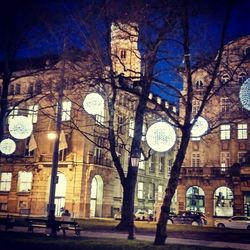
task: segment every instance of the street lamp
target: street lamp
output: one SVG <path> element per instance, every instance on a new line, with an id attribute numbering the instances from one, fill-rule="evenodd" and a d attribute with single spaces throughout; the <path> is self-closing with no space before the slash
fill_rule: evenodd
<path id="1" fill-rule="evenodd" d="M 131 156 L 131 165 L 133 169 L 137 171 L 138 165 L 139 167 L 140 155 L 140 150 L 137 148 L 136 147 L 133 151 L 132 155 Z M 133 240 L 135 239 L 135 233 L 134 224 L 134 220 L 133 215 L 129 224 L 128 237 L 128 239 Z"/>
<path id="2" fill-rule="evenodd" d="M 140 151 L 139 149 L 135 149 L 131 156 L 131 166 L 133 167 L 137 167 L 139 166 L 140 156 Z"/>

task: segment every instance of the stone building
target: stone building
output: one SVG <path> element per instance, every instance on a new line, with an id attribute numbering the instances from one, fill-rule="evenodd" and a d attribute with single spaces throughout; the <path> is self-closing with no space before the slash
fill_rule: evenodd
<path id="1" fill-rule="evenodd" d="M 192 137 L 187 151 L 177 191 L 178 210 L 192 210 L 204 212 L 211 221 L 215 217 L 220 217 L 236 215 L 250 215 L 250 166 L 246 156 L 250 149 L 249 130 L 250 126 L 249 87 L 249 75 L 250 37 L 246 36 L 237 39 L 229 43 L 224 47 L 221 66 L 216 81 L 215 88 L 224 84 L 230 82 L 211 98 L 211 99 L 201 116 L 207 120 L 211 130 L 210 133 L 200 138 Z M 199 69 L 193 74 L 194 90 L 193 111 L 195 114 L 199 107 L 203 94 L 210 79 L 209 66 L 203 69 Z M 243 83 L 248 84 L 246 96 L 249 100 L 245 99 L 245 107 L 240 99 L 240 90 Z"/>
<path id="2" fill-rule="evenodd" d="M 81 78 L 70 71 L 70 61 L 66 66 L 65 75 L 66 83 L 61 81 L 60 77 L 62 61 L 57 61 L 52 67 L 48 67 L 48 62 L 40 67 L 41 71 L 35 74 L 30 74 L 15 81 L 9 86 L 10 108 L 9 120 L 15 116 L 22 115 L 29 117 L 33 123 L 33 133 L 28 139 L 16 140 L 16 151 L 10 155 L 1 154 L 0 171 L 0 212 L 4 213 L 37 216 L 46 216 L 49 194 L 54 140 L 51 133 L 55 130 L 55 117 L 57 113 L 58 89 L 57 83 L 61 82 L 59 87 L 64 88 L 64 98 L 62 102 L 62 131 L 60 137 L 58 170 L 55 196 L 56 216 L 60 215 L 62 208 L 68 209 L 74 217 L 112 217 L 116 210 L 120 209 L 122 198 L 122 190 L 119 179 L 108 151 L 99 145 L 105 146 L 105 135 L 102 128 L 106 121 L 108 112 L 104 109 L 98 116 L 89 115 L 83 108 L 82 104 L 85 97 L 93 91 L 91 84 L 75 84 L 74 79 Z M 168 177 L 174 151 L 166 153 L 154 153 L 149 161 L 141 161 L 138 170 L 138 178 L 135 202 L 135 210 L 140 209 L 153 210 L 156 200 L 161 200 Z M 115 54 L 114 67 L 118 75 L 123 72 L 125 76 L 138 76 L 140 68 L 139 54 L 136 41 L 125 38 L 115 38 L 116 32 L 113 36 L 112 47 Z M 133 135 L 133 106 L 136 101 L 132 101 L 134 97 L 124 92 L 120 92 L 118 105 L 117 124 L 121 137 L 129 144 Z M 125 169 L 128 159 L 128 152 L 122 147 L 117 147 Z M 27 98 L 28 99 L 11 109 L 11 104 Z M 155 119 L 150 115 L 145 128 Z M 142 147 L 148 147 L 143 136 Z M 8 124 L 6 124 L 6 136 L 8 137 Z M 86 62 L 82 62 L 83 67 L 88 67 Z M 126 70 L 119 65 L 121 61 Z M 91 142 L 88 137 L 95 138 Z M 154 97 L 150 95 L 149 99 Z"/>

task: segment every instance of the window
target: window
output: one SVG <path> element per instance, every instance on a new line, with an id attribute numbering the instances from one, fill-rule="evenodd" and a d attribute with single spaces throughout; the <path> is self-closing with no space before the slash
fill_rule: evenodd
<path id="1" fill-rule="evenodd" d="M 71 108 L 72 104 L 71 101 L 63 101 L 62 104 L 62 121 L 68 121 L 70 120 Z"/>
<path id="2" fill-rule="evenodd" d="M 196 80 L 196 88 L 198 89 L 203 88 L 203 81 L 202 80 L 198 80 L 197 82 Z"/>
<path id="3" fill-rule="evenodd" d="M 139 164 L 138 168 L 141 169 L 145 170 L 145 160 L 143 155 L 141 152 Z"/>
<path id="4" fill-rule="evenodd" d="M 158 201 L 162 201 L 163 197 L 163 187 L 164 186 L 160 185 L 159 184 L 157 193 L 158 199 Z"/>
<path id="5" fill-rule="evenodd" d="M 28 108 L 28 117 L 32 122 L 33 123 L 37 123 L 38 113 L 38 105 L 30 105 Z"/>
<path id="6" fill-rule="evenodd" d="M 200 107 L 200 100 L 193 100 L 192 107 L 192 113 L 195 114 L 197 113 Z"/>
<path id="7" fill-rule="evenodd" d="M 33 95 L 34 84 L 32 83 L 30 83 L 28 87 L 28 94 Z"/>
<path id="8" fill-rule="evenodd" d="M 140 199 L 144 199 L 144 183 L 142 182 L 138 182 L 137 193 L 137 198 Z"/>
<path id="9" fill-rule="evenodd" d="M 24 172 L 20 171 L 18 174 L 18 191 L 21 192 L 29 192 L 31 191 L 32 179 L 32 173 L 30 172 Z"/>
<path id="10" fill-rule="evenodd" d="M 191 165 L 193 168 L 198 167 L 200 167 L 200 154 L 198 153 L 192 153 L 192 160 Z"/>
<path id="11" fill-rule="evenodd" d="M 246 58 L 250 58 L 250 47 L 246 47 L 248 48 L 245 48 L 243 53 Z"/>
<path id="12" fill-rule="evenodd" d="M 21 93 L 21 86 L 18 82 L 15 86 L 15 93 L 16 95 L 20 95 Z"/>
<path id="13" fill-rule="evenodd" d="M 168 162 L 168 176 L 172 175 L 171 174 L 171 170 L 173 165 L 173 159 L 170 159 Z"/>
<path id="14" fill-rule="evenodd" d="M 164 171 L 165 161 L 165 157 L 163 156 L 160 157 L 159 171 L 159 172 L 163 173 Z"/>
<path id="15" fill-rule="evenodd" d="M 126 51 L 127 50 L 123 49 L 122 48 L 121 53 L 120 55 L 121 59 L 125 59 L 126 57 Z"/>
<path id="16" fill-rule="evenodd" d="M 239 83 L 244 83 L 247 78 L 247 77 L 246 73 L 242 72 L 241 72 L 238 77 L 239 79 Z"/>
<path id="17" fill-rule="evenodd" d="M 223 74 L 221 79 L 222 83 L 224 83 L 224 84 L 228 82 L 229 80 L 229 75 L 228 74 L 224 74 L 224 76 Z"/>
<path id="18" fill-rule="evenodd" d="M 12 118 L 13 119 L 15 116 L 19 115 L 18 114 L 18 107 L 10 107 L 10 111 L 11 110 L 8 116 L 8 124 Z"/>
<path id="19" fill-rule="evenodd" d="M 100 110 L 99 114 L 98 114 L 95 116 L 96 124 L 100 125 L 104 125 L 104 108 L 101 110 Z"/>
<path id="20" fill-rule="evenodd" d="M 149 170 L 150 172 L 154 172 L 156 167 L 156 154 L 153 154 L 150 159 L 149 164 Z"/>
<path id="21" fill-rule="evenodd" d="M 10 84 L 12 85 L 9 85 L 9 95 L 14 95 L 14 84 Z"/>
<path id="22" fill-rule="evenodd" d="M 0 211 L 7 211 L 7 203 L 1 202 L 0 203 Z"/>
<path id="23" fill-rule="evenodd" d="M 221 125 L 220 128 L 220 139 L 222 140 L 226 140 L 230 139 L 230 125 Z"/>
<path id="24" fill-rule="evenodd" d="M 3 172 L 1 173 L 0 186 L 0 191 L 10 191 L 11 187 L 12 173 L 7 172 Z"/>
<path id="25" fill-rule="evenodd" d="M 144 141 L 146 140 L 146 125 L 147 124 L 143 123 L 142 130 L 142 136 L 141 140 Z"/>
<path id="26" fill-rule="evenodd" d="M 189 187 L 186 193 L 186 210 L 189 211 L 199 211 L 204 213 L 205 211 L 205 206 L 204 202 L 205 198 L 205 194 L 203 190 L 203 189 L 197 186 L 192 186 L 190 187 Z"/>
<path id="27" fill-rule="evenodd" d="M 35 92 L 36 94 L 40 94 L 42 91 L 42 80 L 41 82 L 40 80 L 36 82 L 35 85 Z"/>
<path id="28" fill-rule="evenodd" d="M 230 102 L 228 97 L 224 97 L 220 99 L 220 105 L 221 111 L 222 113 L 227 112 L 225 113 L 229 112 L 230 108 Z"/>
<path id="29" fill-rule="evenodd" d="M 154 200 L 155 198 L 155 184 L 153 183 L 149 183 L 148 189 L 149 187 L 148 192 L 148 200 Z"/>
<path id="30" fill-rule="evenodd" d="M 129 121 L 129 137 L 133 137 L 132 138 L 134 137 L 134 127 L 135 123 L 133 118 L 132 117 Z"/>
<path id="31" fill-rule="evenodd" d="M 118 133 L 120 134 L 124 134 L 125 132 L 125 125 L 124 127 L 125 121 L 125 117 L 123 116 L 118 116 L 117 120 L 118 122 Z"/>
<path id="32" fill-rule="evenodd" d="M 238 152 L 238 163 L 240 163 L 245 162 L 246 158 L 245 160 L 246 152 L 247 151 L 241 151 L 243 152 Z"/>
<path id="33" fill-rule="evenodd" d="M 221 152 L 220 155 L 220 165 L 223 171 L 224 169 L 225 171 L 225 168 L 230 166 L 230 152 Z"/>
<path id="34" fill-rule="evenodd" d="M 248 139 L 248 128 L 246 123 L 244 124 L 238 124 L 237 127 L 237 138 L 240 139 Z"/>

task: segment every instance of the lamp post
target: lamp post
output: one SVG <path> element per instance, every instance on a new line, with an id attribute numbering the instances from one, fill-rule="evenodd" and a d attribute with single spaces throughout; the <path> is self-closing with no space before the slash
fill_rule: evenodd
<path id="1" fill-rule="evenodd" d="M 132 155 L 131 156 L 131 165 L 133 169 L 137 171 L 138 165 L 139 167 L 140 155 L 140 150 L 137 148 L 136 147 L 133 151 Z M 134 220 L 133 215 L 129 224 L 128 237 L 128 239 L 133 240 L 135 239 L 135 233 L 134 224 Z"/>

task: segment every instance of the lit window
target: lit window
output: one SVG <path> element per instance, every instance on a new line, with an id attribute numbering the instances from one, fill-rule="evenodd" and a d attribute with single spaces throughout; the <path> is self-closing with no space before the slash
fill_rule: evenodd
<path id="1" fill-rule="evenodd" d="M 1 173 L 0 186 L 0 191 L 10 191 L 11 185 L 12 173 L 7 172 L 3 172 Z"/>
<path id="2" fill-rule="evenodd" d="M 228 97 L 224 97 L 220 99 L 220 105 L 221 111 L 222 113 L 227 112 L 225 113 L 229 112 L 230 106 L 230 102 Z"/>
<path id="3" fill-rule="evenodd" d="M 220 128 L 220 139 L 222 140 L 226 140 L 230 139 L 230 125 L 221 125 Z"/>
<path id="4" fill-rule="evenodd" d="M 139 169 L 141 169 L 145 170 L 145 160 L 143 155 L 142 152 L 140 156 L 139 167 L 138 165 Z"/>
<path id="5" fill-rule="evenodd" d="M 15 116 L 19 115 L 18 114 L 18 107 L 10 107 L 10 111 L 11 110 L 8 116 L 8 124 L 12 118 L 13 119 Z"/>
<path id="6" fill-rule="evenodd" d="M 237 127 L 237 138 L 240 139 L 247 139 L 248 137 L 248 131 L 247 124 L 238 124 Z"/>
<path id="7" fill-rule="evenodd" d="M 162 201 L 163 197 L 163 187 L 164 186 L 160 185 L 158 187 L 157 197 L 158 195 L 158 201 Z"/>
<path id="8" fill-rule="evenodd" d="M 134 129 L 135 123 L 133 118 L 129 120 L 129 137 L 134 137 Z"/>
<path id="9" fill-rule="evenodd" d="M 125 132 L 125 125 L 124 127 L 125 123 L 125 119 L 126 120 L 124 116 L 119 116 L 117 117 L 118 127 L 118 133 L 120 134 L 124 134 Z"/>
<path id="10" fill-rule="evenodd" d="M 137 194 L 137 198 L 140 199 L 144 199 L 144 183 L 142 182 L 138 182 Z"/>
<path id="11" fill-rule="evenodd" d="M 27 192 L 31 191 L 32 179 L 32 173 L 30 172 L 24 172 L 20 171 L 18 175 L 18 180 L 19 186 L 18 184 L 19 189 L 18 187 L 19 192 Z"/>
<path id="12" fill-rule="evenodd" d="M 195 85 L 197 89 L 203 88 L 203 81 L 202 80 L 198 80 L 197 82 L 196 80 L 196 85 Z"/>
<path id="13" fill-rule="evenodd" d="M 72 104 L 71 101 L 63 101 L 62 104 L 62 121 L 68 121 L 70 120 L 71 108 Z"/>
<path id="14" fill-rule="evenodd" d="M 28 117 L 32 122 L 33 123 L 37 123 L 38 113 L 38 105 L 30 105 L 28 108 Z"/>
<path id="15" fill-rule="evenodd" d="M 192 164 L 191 164 L 193 168 L 198 167 L 200 167 L 200 154 L 198 153 L 192 153 Z"/>
<path id="16" fill-rule="evenodd" d="M 246 151 L 241 151 L 243 152 L 238 152 L 238 163 L 240 163 L 245 162 L 246 158 L 245 160 L 246 155 Z"/>
<path id="17" fill-rule="evenodd" d="M 201 104 L 200 100 L 193 100 L 192 107 L 192 113 L 195 114 L 197 113 L 200 107 L 200 102 Z"/>
<path id="18" fill-rule="evenodd" d="M 221 152 L 220 155 L 220 165 L 222 169 L 223 171 L 224 169 L 225 168 L 230 166 L 230 152 Z"/>
<path id="19" fill-rule="evenodd" d="M 143 123 L 142 132 L 142 136 L 141 140 L 144 141 L 146 140 L 146 125 L 147 124 Z"/>
<path id="20" fill-rule="evenodd" d="M 148 192 L 148 200 L 154 200 L 155 198 L 155 184 L 153 183 L 149 183 L 148 189 L 149 187 Z"/>

